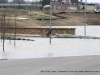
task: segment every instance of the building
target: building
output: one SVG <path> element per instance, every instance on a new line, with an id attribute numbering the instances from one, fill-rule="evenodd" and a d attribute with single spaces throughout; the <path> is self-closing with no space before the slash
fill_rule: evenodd
<path id="1" fill-rule="evenodd" d="M 52 8 L 53 9 L 62 10 L 66 10 L 71 8 L 75 8 L 75 10 L 78 9 L 78 4 L 76 3 L 71 3 L 70 0 L 66 0 L 66 2 L 51 2 Z"/>
<path id="2" fill-rule="evenodd" d="M 88 11 L 93 11 L 95 8 L 95 4 L 88 4 L 87 3 L 86 8 Z"/>
<path id="3" fill-rule="evenodd" d="M 84 10 L 86 6 L 86 10 L 89 11 L 94 11 L 95 7 L 96 4 L 94 3 L 95 4 L 89 3 L 85 4 L 80 4 L 80 9 L 83 9 L 84 6 Z"/>

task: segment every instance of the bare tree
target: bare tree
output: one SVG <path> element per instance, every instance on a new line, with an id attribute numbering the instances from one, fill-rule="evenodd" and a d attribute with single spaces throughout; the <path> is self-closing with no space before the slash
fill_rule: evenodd
<path id="1" fill-rule="evenodd" d="M 24 4 L 25 2 L 25 0 L 13 0 L 12 3 L 16 3 L 19 4 L 18 8 L 21 9 L 23 9 L 23 6 L 20 6 L 20 4 Z"/>
<path id="2" fill-rule="evenodd" d="M 0 0 L 0 3 L 8 3 L 8 0 Z"/>
<path id="3" fill-rule="evenodd" d="M 14 0 L 11 2 L 20 4 L 25 3 L 25 0 Z"/>

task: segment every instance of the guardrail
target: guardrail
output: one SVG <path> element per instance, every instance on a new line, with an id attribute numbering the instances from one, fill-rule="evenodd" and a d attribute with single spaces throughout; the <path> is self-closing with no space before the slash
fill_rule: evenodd
<path id="1" fill-rule="evenodd" d="M 81 36 L 77 35 L 65 34 L 56 34 L 56 37 L 61 38 L 78 38 L 83 39 L 81 38 L 88 39 L 100 39 L 100 37 L 92 36 Z"/>

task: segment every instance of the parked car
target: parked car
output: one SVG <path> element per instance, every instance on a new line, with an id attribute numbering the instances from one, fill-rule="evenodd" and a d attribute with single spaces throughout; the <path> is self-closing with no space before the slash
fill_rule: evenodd
<path id="1" fill-rule="evenodd" d="M 95 14 L 96 13 L 100 13 L 100 9 L 94 9 Z"/>
<path id="2" fill-rule="evenodd" d="M 45 5 L 44 7 L 43 5 L 43 10 L 49 10 L 50 9 L 50 5 Z M 51 7 L 52 7 L 52 6 L 51 5 Z"/>

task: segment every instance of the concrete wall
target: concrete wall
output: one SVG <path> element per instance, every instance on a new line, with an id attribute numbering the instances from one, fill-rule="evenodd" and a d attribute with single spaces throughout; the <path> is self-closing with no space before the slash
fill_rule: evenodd
<path id="1" fill-rule="evenodd" d="M 46 35 L 48 32 L 49 28 L 16 28 L 16 33 L 19 34 L 26 34 L 39 35 Z M 52 34 L 53 36 L 57 34 L 55 33 L 62 34 L 75 34 L 75 28 L 52 28 Z M 5 31 L 7 33 L 14 33 L 15 32 L 15 28 L 6 28 Z M 0 28 L 0 32 L 1 34 L 1 30 Z"/>

